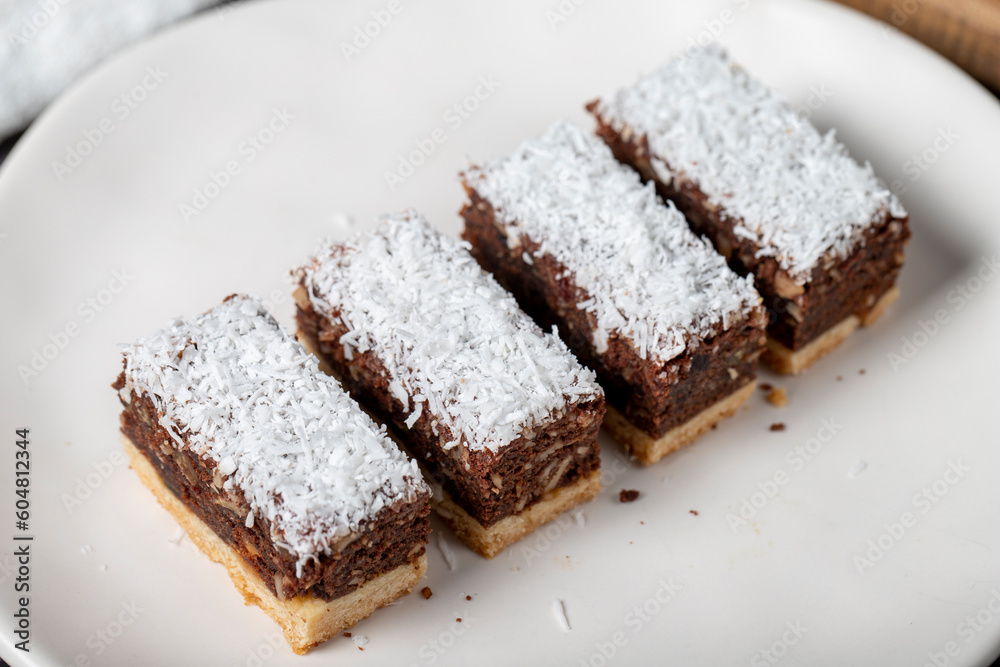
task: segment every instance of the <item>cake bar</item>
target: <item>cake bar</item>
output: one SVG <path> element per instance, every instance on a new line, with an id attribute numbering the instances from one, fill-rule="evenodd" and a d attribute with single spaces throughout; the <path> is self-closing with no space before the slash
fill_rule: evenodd
<path id="1" fill-rule="evenodd" d="M 385 423 L 420 462 L 432 484 L 435 510 L 470 547 L 488 558 L 566 510 L 596 495 L 600 489 L 598 432 L 604 412 L 603 394 L 592 372 L 582 367 L 556 336 L 545 333 L 521 311 L 514 299 L 476 264 L 465 244 L 439 234 L 418 213 L 410 211 L 385 217 L 376 228 L 345 242 L 323 244 L 307 264 L 296 271 L 299 333 L 363 405 Z"/>
<path id="2" fill-rule="evenodd" d="M 429 535 L 430 490 L 422 480 L 419 469 L 331 378 L 319 370 L 317 360 L 275 322 L 255 298 L 235 295 L 195 319 L 177 319 L 164 329 L 124 348 L 124 369 L 114 386 L 124 407 L 121 422 L 125 448 L 140 479 L 186 531 L 191 540 L 214 561 L 223 564 L 248 604 L 257 604 L 280 625 L 293 651 L 303 653 L 411 590 L 426 570 L 425 546 Z"/>
<path id="3" fill-rule="evenodd" d="M 644 179 L 654 182 L 661 196 L 674 202 L 698 234 L 707 235 L 739 274 L 752 273 L 770 314 L 766 361 L 781 373 L 798 373 L 840 343 L 860 324 L 871 324 L 897 296 L 895 285 L 909 236 L 908 215 L 896 197 L 876 178 L 870 165 L 858 165 L 831 131 L 821 134 L 806 119 L 796 114 L 783 98 L 743 72 L 719 46 L 695 48 L 607 99 L 592 102 L 587 108 L 598 120 L 598 132 L 619 159 L 637 169 Z"/>
<path id="4" fill-rule="evenodd" d="M 649 464 L 691 442 L 717 422 L 733 413 L 752 391 L 764 342 L 765 315 L 751 278 L 739 278 L 705 240 L 695 237 L 676 208 L 660 203 L 652 186 L 643 185 L 635 172 L 617 162 L 603 142 L 572 125 L 560 121 L 539 139 L 526 142 L 507 158 L 469 167 L 462 176 L 470 202 L 461 210 L 465 220 L 463 237 L 472 244 L 474 257 L 517 297 L 523 308 L 545 327 L 556 325 L 561 336 L 585 364 L 596 371 L 609 401 L 605 425 L 642 463 Z"/>

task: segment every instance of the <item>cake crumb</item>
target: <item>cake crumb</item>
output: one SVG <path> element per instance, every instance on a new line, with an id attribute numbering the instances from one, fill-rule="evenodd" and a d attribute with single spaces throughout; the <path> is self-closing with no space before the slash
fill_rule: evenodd
<path id="1" fill-rule="evenodd" d="M 437 545 L 450 571 L 456 570 L 457 561 L 454 553 L 440 531 L 437 536 Z"/>
<path id="2" fill-rule="evenodd" d="M 639 495 L 639 491 L 632 489 L 621 489 L 619 496 L 619 501 L 623 503 L 629 503 L 634 501 L 638 499 Z"/>
<path id="3" fill-rule="evenodd" d="M 352 217 L 342 212 L 336 212 L 330 217 L 333 224 L 346 230 L 352 229 L 354 225 L 354 221 Z"/>
<path id="4" fill-rule="evenodd" d="M 763 383 L 759 384 L 759 389 L 766 392 L 769 392 L 774 388 L 772 384 L 766 383 Z"/>
<path id="5" fill-rule="evenodd" d="M 350 632 L 345 632 L 344 631 L 343 636 L 347 638 L 351 638 L 352 637 L 352 633 Z"/>
<path id="6" fill-rule="evenodd" d="M 784 431 L 786 427 L 784 423 L 780 422 L 770 424 L 769 430 L 774 432 L 779 431 Z"/>
<path id="7" fill-rule="evenodd" d="M 433 594 L 431 589 L 428 587 L 423 587 L 420 592 L 421 596 L 425 599 L 429 599 Z"/>
<path id="8" fill-rule="evenodd" d="M 358 649 L 363 651 L 365 646 L 367 645 L 369 641 L 367 637 L 363 634 L 359 634 L 352 637 L 353 642 L 354 642 Z"/>
<path id="9" fill-rule="evenodd" d="M 557 621 L 565 631 L 569 631 L 572 629 L 566 614 L 565 604 L 563 600 L 557 598 L 553 602 L 553 612 L 556 617 Z"/>
<path id="10" fill-rule="evenodd" d="M 472 600 L 472 596 L 470 595 L 466 595 L 465 597 L 466 601 L 470 601 Z"/>
<path id="11" fill-rule="evenodd" d="M 462 622 L 462 618 L 460 617 L 455 618 L 456 622 Z"/>
<path id="12" fill-rule="evenodd" d="M 767 396 L 767 400 L 773 405 L 777 407 L 784 407 L 788 402 L 787 391 L 783 388 L 780 387 L 776 388 L 772 388 Z"/>
<path id="13" fill-rule="evenodd" d="M 689 510 L 689 513 L 695 516 L 698 516 L 699 514 L 700 513 L 696 510 L 693 509 Z"/>

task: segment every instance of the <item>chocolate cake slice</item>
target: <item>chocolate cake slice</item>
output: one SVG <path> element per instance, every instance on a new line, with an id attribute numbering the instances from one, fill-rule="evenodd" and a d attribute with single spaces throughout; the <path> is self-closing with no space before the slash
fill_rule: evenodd
<path id="1" fill-rule="evenodd" d="M 654 182 L 661 196 L 674 202 L 697 233 L 708 236 L 737 272 L 752 275 L 770 313 L 766 359 L 779 372 L 796 374 L 841 343 L 859 324 L 871 324 L 899 294 L 894 286 L 904 258 L 904 248 L 909 236 L 908 215 L 896 197 L 878 180 L 869 164 L 859 165 L 830 131 L 823 134 L 791 109 L 784 98 L 748 75 L 718 46 L 693 49 L 640 80 L 637 84 L 587 106 L 599 123 L 597 131 L 619 159 L 635 168 L 646 180 Z"/>
<path id="2" fill-rule="evenodd" d="M 443 236 L 412 210 L 384 218 L 376 228 L 347 241 L 323 244 L 308 263 L 296 271 L 299 333 L 366 408 L 386 422 L 421 464 L 435 488 L 434 507 L 467 545 L 488 558 L 564 511 L 595 496 L 600 488 L 598 433 L 604 412 L 603 394 L 592 373 L 580 365 L 557 336 L 545 333 L 521 311 L 514 299 L 475 263 L 465 244 Z"/>
<path id="3" fill-rule="evenodd" d="M 733 413 L 753 390 L 759 357 L 763 349 L 765 316 L 751 278 L 739 278 L 706 241 L 695 236 L 674 206 L 660 203 L 652 186 L 643 185 L 635 172 L 617 162 L 609 149 L 598 139 L 567 123 L 558 123 L 541 137 L 525 143 L 508 157 L 469 167 L 462 177 L 470 200 L 461 212 L 465 219 L 463 237 L 472 244 L 474 255 L 542 326 L 556 325 L 562 338 L 584 363 L 596 371 L 609 403 L 604 425 L 643 463 L 651 463 L 691 442 L 717 422 Z"/>
<path id="4" fill-rule="evenodd" d="M 223 564 L 248 604 L 257 604 L 280 625 L 292 649 L 301 654 L 411 590 L 425 572 L 430 492 L 416 466 L 334 381 L 319 369 L 316 359 L 276 323 L 255 298 L 235 295 L 196 318 L 180 319 L 124 348 L 124 369 L 114 386 L 124 407 L 121 420 L 125 448 L 140 479 L 187 532 L 192 541 L 213 560 Z"/>

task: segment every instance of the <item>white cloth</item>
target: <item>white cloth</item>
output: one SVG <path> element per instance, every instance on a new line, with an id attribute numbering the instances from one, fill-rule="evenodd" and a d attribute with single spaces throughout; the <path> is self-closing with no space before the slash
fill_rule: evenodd
<path id="1" fill-rule="evenodd" d="M 0 138 L 6 137 L 27 125 L 50 102 L 79 76 L 105 57 L 162 26 L 166 25 L 209 5 L 217 4 L 219 0 L 0 0 Z"/>

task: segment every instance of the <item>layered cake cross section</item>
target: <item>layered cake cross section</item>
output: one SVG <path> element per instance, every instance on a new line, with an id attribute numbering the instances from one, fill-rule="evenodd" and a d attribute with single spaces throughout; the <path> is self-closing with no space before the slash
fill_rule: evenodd
<path id="1" fill-rule="evenodd" d="M 435 490 L 435 509 L 470 547 L 488 558 L 567 509 L 596 495 L 600 488 L 598 433 L 604 412 L 604 395 L 592 372 L 581 366 L 557 336 L 543 332 L 496 281 L 476 264 L 466 244 L 444 236 L 413 210 L 385 217 L 374 229 L 347 241 L 322 244 L 310 261 L 295 271 L 300 334 L 360 402 L 385 423 L 420 462 Z"/>
<path id="2" fill-rule="evenodd" d="M 871 324 L 898 295 L 895 284 L 904 259 L 904 249 L 909 237 L 908 214 L 896 196 L 876 177 L 870 164 L 858 164 L 830 130 L 824 134 L 792 109 L 785 99 L 738 67 L 720 46 L 694 48 L 628 87 L 587 106 L 598 122 L 598 133 L 620 159 L 656 185 L 661 196 L 674 202 L 697 233 L 706 235 L 739 274 L 753 274 L 770 314 L 766 361 L 781 373 L 798 373 L 842 342 L 859 324 Z"/>
<path id="3" fill-rule="evenodd" d="M 225 567 L 248 604 L 257 604 L 280 625 L 292 649 L 301 654 L 411 590 L 426 570 L 430 492 L 417 467 L 319 365 L 314 356 L 278 325 L 256 298 L 235 294 L 199 317 L 174 320 L 165 328 L 124 348 L 124 368 L 115 384 L 123 407 L 121 425 L 133 469 L 201 550 Z"/>
<path id="4" fill-rule="evenodd" d="M 463 237 L 471 243 L 475 258 L 496 277 L 543 327 L 557 325 L 560 335 L 584 363 L 596 371 L 609 403 L 605 426 L 644 463 L 651 463 L 690 442 L 721 419 L 733 413 L 752 390 L 764 341 L 765 315 L 751 277 L 738 277 L 706 241 L 695 236 L 674 206 L 661 204 L 652 186 L 643 185 L 634 171 L 618 163 L 602 141 L 570 124 L 560 121 L 541 137 L 526 142 L 507 157 L 468 167 L 462 176 L 469 200 L 462 210 L 465 221 Z"/>

